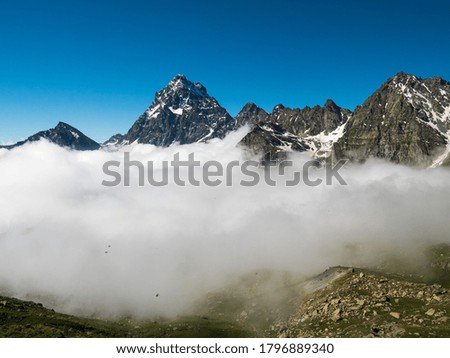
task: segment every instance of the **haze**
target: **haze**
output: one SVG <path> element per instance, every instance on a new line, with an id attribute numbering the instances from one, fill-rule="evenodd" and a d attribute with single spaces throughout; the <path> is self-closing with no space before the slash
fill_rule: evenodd
<path id="1" fill-rule="evenodd" d="M 253 187 L 170 186 L 158 188 L 138 185 L 109 187 L 100 185 L 105 178 L 101 167 L 106 160 L 123 160 L 123 153 L 114 151 L 76 152 L 42 141 L 9 151 L 0 149 L 0 293 L 42 302 L 47 306 L 68 313 L 109 317 L 131 316 L 149 318 L 187 313 L 194 302 L 210 291 L 226 286 L 232 279 L 257 270 L 285 271 L 302 277 L 318 273 L 333 265 L 369 265 L 386 252 L 417 252 L 425 245 L 450 241 L 450 200 L 450 171 L 445 169 L 419 170 L 371 160 L 363 165 L 347 166 L 343 174 L 348 185 L 308 187 L 302 184 L 289 188 L 283 186 L 269 187 L 263 184 Z M 243 160 L 248 155 L 234 146 L 245 133 L 245 129 L 229 135 L 224 141 L 215 140 L 208 144 L 197 144 L 159 148 L 149 145 L 138 145 L 128 149 L 135 160 L 159 162 L 172 159 L 174 153 L 179 152 L 186 157 L 191 151 L 202 161 L 213 159 L 226 163 L 232 160 Z M 296 161 L 306 161 L 305 155 L 296 155 Z"/>

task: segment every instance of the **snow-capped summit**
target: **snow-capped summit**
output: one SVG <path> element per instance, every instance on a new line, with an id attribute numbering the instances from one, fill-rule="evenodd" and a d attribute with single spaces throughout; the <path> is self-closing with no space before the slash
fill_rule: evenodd
<path id="1" fill-rule="evenodd" d="M 170 92 L 175 93 L 177 92 L 190 91 L 196 95 L 201 97 L 207 95 L 207 91 L 205 87 L 198 82 L 195 84 L 188 80 L 185 75 L 178 74 L 168 84 L 165 89 L 169 90 L 164 92 Z"/>
<path id="2" fill-rule="evenodd" d="M 136 142 L 156 145 L 165 147 L 175 143 L 185 144 L 197 142 L 203 142 L 213 138 L 222 138 L 230 131 L 236 128 L 234 120 L 216 100 L 208 94 L 206 89 L 202 84 L 189 81 L 184 75 L 176 75 L 165 88 L 156 93 L 153 103 L 137 120 L 125 136 L 124 143 L 131 143 Z"/>

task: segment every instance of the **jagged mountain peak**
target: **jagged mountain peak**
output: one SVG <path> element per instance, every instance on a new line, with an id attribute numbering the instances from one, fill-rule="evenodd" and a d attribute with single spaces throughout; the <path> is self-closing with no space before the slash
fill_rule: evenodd
<path id="1" fill-rule="evenodd" d="M 109 138 L 108 140 L 103 143 L 103 146 L 112 146 L 120 144 L 124 139 L 124 135 L 120 134 L 122 133 L 117 133 Z"/>
<path id="2" fill-rule="evenodd" d="M 168 84 L 166 87 L 175 88 L 180 87 L 184 87 L 188 86 L 190 82 L 185 75 L 181 74 L 176 74 Z"/>
<path id="3" fill-rule="evenodd" d="M 228 131 L 235 129 L 235 122 L 225 109 L 219 105 L 216 99 L 208 94 L 206 88 L 199 82 L 195 83 L 190 81 L 183 75 L 176 75 L 163 89 L 156 93 L 153 103 L 137 120 L 125 136 L 123 143 L 131 143 L 135 142 L 165 146 L 169 146 L 175 143 L 186 144 L 196 142 L 202 142 L 214 138 L 223 138 Z"/>
<path id="4" fill-rule="evenodd" d="M 424 79 L 411 75 L 403 81 L 392 81 L 390 89 L 394 91 L 390 97 L 397 95 L 401 96 L 403 100 L 413 108 L 417 120 L 427 123 L 444 134 L 450 131 L 450 83 L 439 77 Z M 386 98 L 386 103 L 390 99 Z"/>
<path id="5" fill-rule="evenodd" d="M 261 113 L 265 115 L 269 115 L 268 114 L 265 110 L 254 103 L 252 102 L 247 102 L 239 113 L 238 116 L 244 113 Z"/>
<path id="6" fill-rule="evenodd" d="M 277 115 L 275 114 L 281 113 L 285 111 L 297 112 L 301 112 L 313 110 L 325 110 L 338 111 L 342 109 L 342 108 L 335 103 L 332 99 L 327 99 L 324 104 L 325 105 L 321 106 L 317 104 L 312 107 L 308 105 L 307 105 L 302 108 L 293 108 L 287 107 L 282 104 L 278 104 L 273 108 L 272 113 L 272 114 Z"/>
<path id="7" fill-rule="evenodd" d="M 433 86 L 431 87 L 440 86 L 449 86 L 450 82 L 446 81 L 446 80 L 439 76 L 428 78 L 422 78 L 415 75 L 402 72 L 400 72 L 395 75 L 387 80 L 382 88 L 386 86 L 398 88 L 399 87 L 408 86 L 416 89 L 421 87 L 426 90 L 425 86 Z"/>
<path id="8" fill-rule="evenodd" d="M 386 82 L 380 87 L 379 91 L 391 91 L 394 89 L 409 87 L 410 88 L 416 87 L 421 85 L 422 79 L 412 74 L 409 74 L 405 72 L 398 72 L 398 73 L 386 80 Z"/>
<path id="9" fill-rule="evenodd" d="M 281 104 L 277 104 L 276 107 L 275 105 L 272 111 L 273 113 L 277 111 L 282 110 L 286 108 L 283 104 L 279 103 Z"/>
<path id="10" fill-rule="evenodd" d="M 239 127 L 245 124 L 256 124 L 267 119 L 269 115 L 266 111 L 258 106 L 254 102 L 249 102 L 245 104 L 245 105 L 239 113 L 235 118 L 236 123 L 236 127 Z"/>
<path id="11" fill-rule="evenodd" d="M 400 71 L 388 80 L 388 81 L 391 80 L 399 81 L 404 82 L 402 81 L 416 80 L 420 80 L 420 78 L 412 74 L 407 73 L 402 71 Z"/>
<path id="12" fill-rule="evenodd" d="M 241 109 L 241 113 L 243 111 L 250 111 L 255 110 L 261 108 L 259 107 L 254 103 L 252 102 L 247 102 L 244 106 L 242 110 Z"/>
<path id="13" fill-rule="evenodd" d="M 197 82 L 195 83 L 187 79 L 186 75 L 178 74 L 172 79 L 164 89 L 159 92 L 164 93 L 170 92 L 177 93 L 188 94 L 196 96 L 208 96 L 206 88 L 201 83 Z"/>
<path id="14" fill-rule="evenodd" d="M 58 131 L 67 130 L 71 130 L 77 132 L 79 132 L 79 130 L 78 130 L 72 126 L 64 122 L 60 121 L 59 121 L 55 127 L 54 126 L 53 130 Z"/>
<path id="15" fill-rule="evenodd" d="M 338 106 L 333 100 L 327 99 L 323 106 L 292 108 L 277 104 L 270 114 L 252 102 L 248 102 L 234 119 L 227 112 L 207 91 L 201 83 L 191 81 L 183 74 L 175 75 L 166 86 L 156 93 L 152 104 L 138 119 L 125 136 L 119 134 L 112 137 L 104 145 L 119 145 L 136 142 L 165 146 L 202 142 L 215 138 L 220 138 L 244 124 L 251 124 L 251 131 L 243 142 L 247 146 L 266 150 L 273 145 L 275 152 L 286 150 L 311 150 L 316 157 L 327 158 L 331 156 L 337 158 L 344 157 L 358 161 L 372 157 L 385 158 L 398 163 L 436 166 L 450 163 L 450 82 L 438 76 L 424 79 L 404 72 L 399 72 L 384 82 L 361 106 L 357 106 L 354 112 Z M 65 147 L 82 150 L 100 148 L 99 144 L 65 122 L 59 122 L 54 128 L 42 131 L 15 145 L 2 146 L 9 149 L 26 143 L 43 139 Z"/>
<path id="16" fill-rule="evenodd" d="M 323 107 L 319 105 L 315 105 L 314 107 L 305 106 L 304 108 L 292 108 L 286 107 L 281 104 L 275 106 L 270 116 L 270 120 L 281 123 L 284 128 L 290 132 L 301 136 L 305 135 L 312 136 L 317 135 L 323 132 L 327 134 L 333 131 L 345 122 L 351 114 L 351 111 L 340 107 L 332 100 L 328 99 Z"/>
<path id="17" fill-rule="evenodd" d="M 324 105 L 324 108 L 328 109 L 337 110 L 341 108 L 331 99 L 327 99 Z"/>
<path id="18" fill-rule="evenodd" d="M 187 81 L 187 79 L 185 75 L 183 74 L 176 74 L 172 80 L 171 82 L 174 81 L 179 81 L 177 80 L 183 81 Z"/>

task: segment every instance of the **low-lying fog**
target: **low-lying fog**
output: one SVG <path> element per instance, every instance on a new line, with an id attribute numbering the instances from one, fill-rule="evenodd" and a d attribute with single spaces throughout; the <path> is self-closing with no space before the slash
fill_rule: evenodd
<path id="1" fill-rule="evenodd" d="M 64 149 L 43 141 L 9 151 L 0 149 L 0 293 L 40 301 L 63 312 L 78 314 L 112 316 L 132 315 L 140 317 L 171 315 L 187 312 L 191 304 L 207 292 L 223 287 L 234 278 L 259 269 L 286 271 L 301 276 L 316 274 L 333 265 L 368 265 L 379 253 L 391 250 L 401 252 L 440 242 L 450 242 L 450 169 L 418 170 L 376 161 L 347 167 L 340 172 L 349 185 L 308 187 L 303 182 L 294 187 L 260 185 L 245 188 L 237 183 L 242 174 L 234 170 L 235 185 L 211 187 L 202 184 L 198 187 L 169 185 L 164 187 L 138 186 L 136 178 L 132 178 L 132 186 L 101 186 L 102 181 L 111 179 L 102 172 L 103 163 L 110 160 L 123 161 L 123 151 L 78 152 Z M 159 163 L 164 160 L 172 160 L 175 153 L 186 159 L 189 153 L 195 152 L 195 159 L 203 162 L 211 159 L 226 163 L 244 158 L 244 153 L 235 146 L 243 131 L 229 135 L 224 141 L 215 140 L 208 144 L 197 144 L 159 148 L 148 145 L 136 145 L 131 150 L 131 159 Z M 305 155 L 296 155 L 298 163 L 306 160 Z"/>

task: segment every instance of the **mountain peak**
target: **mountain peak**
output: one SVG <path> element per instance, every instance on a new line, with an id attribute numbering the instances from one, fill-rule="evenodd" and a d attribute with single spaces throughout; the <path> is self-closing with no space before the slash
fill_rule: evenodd
<path id="1" fill-rule="evenodd" d="M 82 132 L 66 123 L 60 121 L 54 128 L 42 131 L 39 132 L 29 137 L 25 140 L 5 148 L 10 149 L 21 146 L 27 143 L 35 142 L 44 139 L 60 146 L 70 148 L 76 150 L 96 150 L 100 148 L 100 145 L 96 142 L 82 133 Z"/>
<path id="2" fill-rule="evenodd" d="M 330 108 L 334 109 L 339 108 L 333 100 L 329 99 L 327 99 L 324 105 L 325 108 Z"/>
<path id="3" fill-rule="evenodd" d="M 261 121 L 266 120 L 269 115 L 265 110 L 259 107 L 253 102 L 249 102 L 245 104 L 245 105 L 239 113 L 235 118 L 237 126 L 239 127 L 245 124 L 255 124 Z"/>
<path id="4" fill-rule="evenodd" d="M 185 75 L 178 74 L 163 89 L 156 93 L 153 103 L 135 123 L 124 137 L 124 142 L 132 143 L 136 141 L 161 146 L 168 146 L 175 143 L 186 144 L 196 142 L 202 142 L 214 138 L 223 138 L 225 134 L 234 129 L 235 122 L 224 108 L 220 106 L 216 99 L 210 96 L 204 86 L 198 82 L 194 83 L 187 79 Z"/>
<path id="5" fill-rule="evenodd" d="M 187 76 L 180 74 L 176 74 L 168 84 L 166 87 L 183 87 L 187 85 L 190 81 L 185 77 Z"/>
<path id="6" fill-rule="evenodd" d="M 159 94 L 164 93 L 177 93 L 184 97 L 188 97 L 191 95 L 198 97 L 208 96 L 206 88 L 202 84 L 198 82 L 194 83 L 189 80 L 186 76 L 181 74 L 177 74 L 168 84 L 164 89 L 157 93 Z"/>
<path id="7" fill-rule="evenodd" d="M 255 103 L 251 102 L 247 102 L 244 106 L 242 110 L 240 111 L 245 111 L 254 110 L 259 108 Z"/>
<path id="8" fill-rule="evenodd" d="M 398 72 L 398 73 L 388 80 L 388 82 L 392 82 L 396 83 L 397 82 L 406 84 L 407 83 L 411 81 L 413 81 L 422 80 L 416 76 L 415 75 L 406 73 L 402 71 Z"/>
<path id="9" fill-rule="evenodd" d="M 442 162 L 436 159 L 436 155 L 447 154 L 448 146 L 450 142 L 450 100 L 447 95 L 450 91 L 450 84 L 439 78 L 433 78 L 423 79 L 414 75 L 400 72 L 387 81 L 359 107 L 355 111 L 351 121 L 341 141 L 336 145 L 335 150 L 337 157 L 342 157 L 343 152 L 350 159 L 357 161 L 364 160 L 369 157 L 385 158 L 397 163 L 430 166 Z"/>
<path id="10" fill-rule="evenodd" d="M 272 112 L 275 113 L 277 111 L 284 110 L 286 108 L 283 104 L 279 103 L 281 104 L 277 104 L 273 109 Z"/>
<path id="11" fill-rule="evenodd" d="M 59 121 L 57 125 L 54 128 L 54 130 L 58 130 L 69 129 L 79 131 L 77 130 L 73 127 L 66 123 L 61 121 Z"/>
<path id="12" fill-rule="evenodd" d="M 183 80 L 187 80 L 186 76 L 183 74 L 176 74 L 172 80 L 172 81 Z"/>

